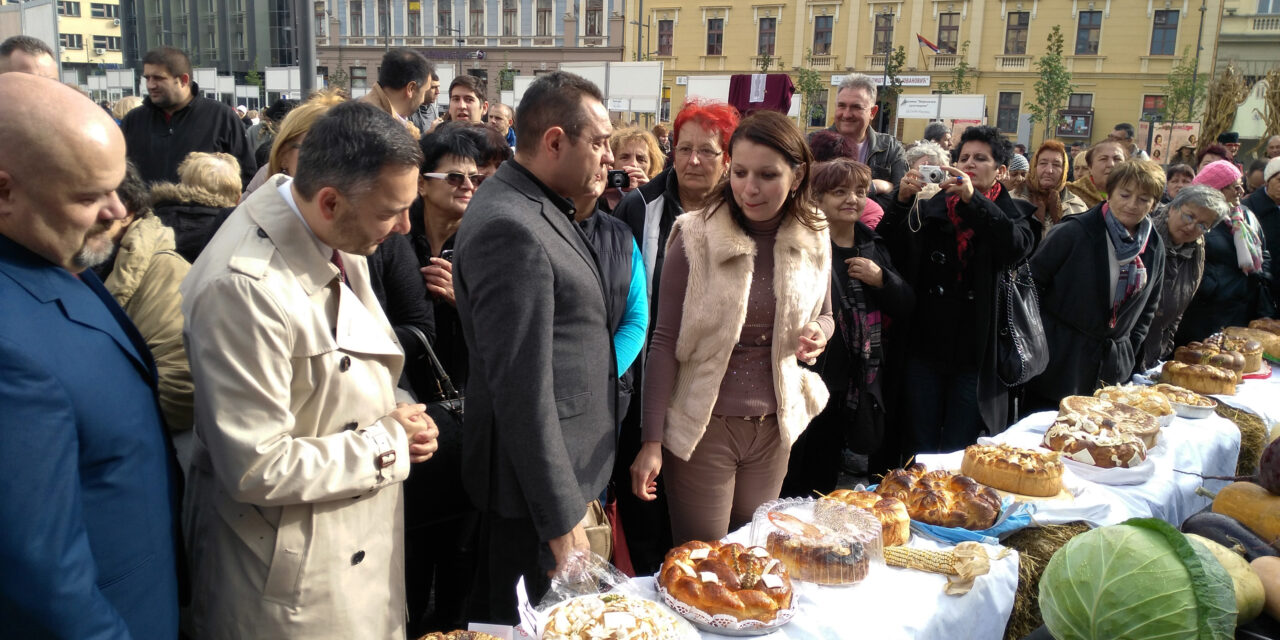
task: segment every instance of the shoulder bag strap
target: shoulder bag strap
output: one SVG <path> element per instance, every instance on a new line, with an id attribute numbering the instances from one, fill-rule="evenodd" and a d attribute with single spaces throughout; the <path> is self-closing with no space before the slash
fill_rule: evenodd
<path id="1" fill-rule="evenodd" d="M 422 344 L 437 380 L 442 396 L 446 399 L 459 399 L 460 395 L 453 386 L 450 378 L 435 354 L 433 348 L 423 332 L 415 326 L 407 325 L 406 328 L 417 337 Z"/>

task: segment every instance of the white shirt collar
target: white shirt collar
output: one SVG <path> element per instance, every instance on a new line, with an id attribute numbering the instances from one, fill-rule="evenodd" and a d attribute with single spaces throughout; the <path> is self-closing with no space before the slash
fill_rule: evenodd
<path id="1" fill-rule="evenodd" d="M 292 178 L 287 178 L 277 186 L 277 190 L 293 212 L 302 223 L 319 251 L 323 254 L 326 260 L 331 258 L 334 249 L 323 242 L 317 237 L 306 220 L 302 215 L 292 192 Z"/>

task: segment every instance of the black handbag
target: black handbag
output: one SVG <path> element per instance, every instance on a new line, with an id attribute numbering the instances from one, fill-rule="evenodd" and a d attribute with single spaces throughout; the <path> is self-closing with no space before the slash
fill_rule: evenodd
<path id="1" fill-rule="evenodd" d="M 1049 350 L 1040 311 L 1036 286 L 1030 270 L 1029 263 L 1025 261 L 1018 266 L 1002 272 L 998 281 L 996 366 L 999 379 L 1008 387 L 1020 386 L 1045 371 L 1049 358 Z"/>
<path id="2" fill-rule="evenodd" d="M 464 396 L 455 389 L 450 378 L 438 359 L 425 335 L 418 328 L 410 326 L 409 330 L 420 340 L 436 380 L 439 400 L 426 402 L 427 412 L 438 428 L 437 450 L 428 461 L 415 465 L 405 485 L 405 525 L 407 530 L 434 523 L 473 508 L 461 485 L 462 471 L 462 438 L 464 431 Z"/>

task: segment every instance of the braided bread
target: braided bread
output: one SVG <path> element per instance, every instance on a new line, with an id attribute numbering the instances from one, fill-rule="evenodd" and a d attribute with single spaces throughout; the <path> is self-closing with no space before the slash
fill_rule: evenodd
<path id="1" fill-rule="evenodd" d="M 1242 375 L 1246 372 L 1246 359 L 1244 354 L 1234 351 L 1224 350 L 1218 345 L 1199 342 L 1191 342 L 1186 345 L 1175 348 L 1173 356 L 1174 361 L 1189 364 L 1201 364 L 1213 366 L 1230 371 L 1234 376 L 1237 383 L 1241 380 Z"/>
<path id="2" fill-rule="evenodd" d="M 667 552 L 658 581 L 672 597 L 711 615 L 728 615 L 740 620 L 773 621 L 779 610 L 791 607 L 792 586 L 785 566 L 761 547 L 747 548 L 737 543 L 691 541 Z"/>
<path id="3" fill-rule="evenodd" d="M 1243 373 L 1251 373 L 1262 369 L 1263 345 L 1258 340 L 1245 337 L 1232 337 L 1219 332 L 1205 339 L 1204 343 L 1214 346 L 1227 353 L 1238 353 L 1242 355 L 1244 360 Z M 1241 329 L 1241 331 L 1259 331 L 1257 330 Z"/>
<path id="4" fill-rule="evenodd" d="M 830 493 L 819 501 L 819 508 L 823 501 L 836 501 L 866 510 L 878 518 L 882 526 L 882 540 L 884 546 L 896 546 L 906 544 L 910 538 L 910 518 L 904 503 L 896 497 L 881 495 L 868 491 L 857 491 L 845 489 L 839 489 Z"/>
<path id="5" fill-rule="evenodd" d="M 930 472 L 923 464 L 916 463 L 906 468 L 892 470 L 884 478 L 876 490 L 876 494 L 895 497 L 904 502 L 911 519 L 938 526 L 983 530 L 993 526 L 1001 511 L 1001 498 L 993 489 L 983 486 L 970 477 L 940 470 Z"/>
<path id="6" fill-rule="evenodd" d="M 1199 393 L 1207 395 L 1217 394 L 1234 395 L 1236 391 L 1237 378 L 1234 372 L 1206 364 L 1187 364 L 1180 362 L 1166 362 L 1163 366 L 1160 377 L 1160 381 L 1184 388 Z"/>

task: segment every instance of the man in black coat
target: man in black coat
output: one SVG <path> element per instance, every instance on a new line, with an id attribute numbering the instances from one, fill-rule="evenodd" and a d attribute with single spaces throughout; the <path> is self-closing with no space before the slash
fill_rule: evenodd
<path id="1" fill-rule="evenodd" d="M 225 152 L 235 156 L 240 166 L 242 185 L 247 185 L 257 171 L 257 165 L 245 134 L 245 128 L 235 110 L 217 101 L 200 97 L 198 86 L 191 79 L 191 63 L 185 52 L 171 47 L 159 47 L 147 52 L 143 59 L 143 76 L 146 80 L 148 93 L 141 108 L 132 110 L 120 124 L 126 140 L 128 159 L 137 167 L 142 178 L 148 184 L 160 182 L 180 183 L 176 168 L 192 151 Z"/>
<path id="2" fill-rule="evenodd" d="M 579 552 L 590 549 L 583 525 L 589 502 L 603 492 L 615 457 L 614 406 L 616 371 L 602 282 L 593 251 L 574 219 L 573 201 L 587 194 L 593 200 L 603 192 L 605 170 L 614 161 L 607 141 L 612 130 L 599 88 L 572 73 L 556 72 L 542 76 L 526 91 L 516 120 L 520 136 L 515 159 L 502 165 L 475 195 L 457 232 L 453 268 L 455 296 L 470 358 L 463 451 L 464 487 L 482 513 L 475 587 L 469 618 L 507 623 L 517 622 L 514 586 L 521 576 L 536 603 L 549 588 L 549 573 L 562 568 Z"/>
<path id="3" fill-rule="evenodd" d="M 1271 158 L 1264 170 L 1264 184 L 1243 200 L 1242 204 L 1253 212 L 1259 221 L 1268 253 L 1274 258 L 1280 254 L 1280 158 Z M 1274 273 L 1271 279 L 1271 294 L 1273 303 L 1280 307 L 1280 278 Z"/>

